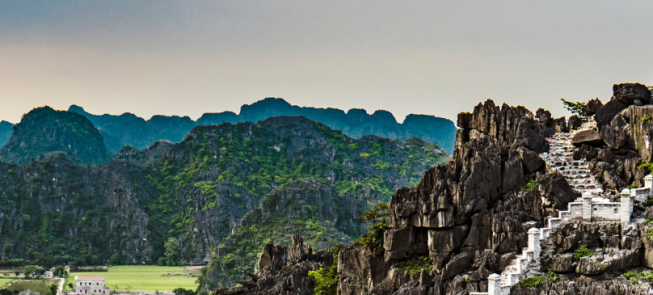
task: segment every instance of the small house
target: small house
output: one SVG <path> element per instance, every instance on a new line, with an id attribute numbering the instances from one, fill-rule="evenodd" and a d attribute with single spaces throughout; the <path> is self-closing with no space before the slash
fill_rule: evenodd
<path id="1" fill-rule="evenodd" d="M 76 289 L 75 294 L 95 294 L 110 295 L 110 289 L 105 286 L 104 277 L 98 276 L 75 276 L 76 284 Z"/>

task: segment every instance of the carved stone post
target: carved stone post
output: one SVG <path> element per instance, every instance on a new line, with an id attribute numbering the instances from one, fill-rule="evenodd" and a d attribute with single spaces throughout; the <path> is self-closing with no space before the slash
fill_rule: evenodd
<path id="1" fill-rule="evenodd" d="M 644 187 L 651 189 L 653 188 L 653 175 L 650 174 L 646 176 L 645 175 L 644 182 L 645 183 Z"/>
<path id="2" fill-rule="evenodd" d="M 502 295 L 501 282 L 501 276 L 495 273 L 491 274 L 488 278 L 488 295 Z"/>
<path id="3" fill-rule="evenodd" d="M 621 222 L 624 223 L 629 223 L 630 221 L 631 216 L 633 208 L 633 200 L 628 189 L 624 189 L 620 194 L 621 197 L 620 202 L 620 212 Z"/>
<path id="4" fill-rule="evenodd" d="M 536 228 L 531 228 L 528 232 L 528 250 L 533 251 L 533 260 L 538 260 L 540 256 L 541 250 L 540 236 L 540 232 L 541 231 Z"/>
<path id="5" fill-rule="evenodd" d="M 582 208 L 582 217 L 583 221 L 591 221 L 592 217 L 592 196 L 591 192 L 584 192 L 582 196 L 583 207 Z"/>

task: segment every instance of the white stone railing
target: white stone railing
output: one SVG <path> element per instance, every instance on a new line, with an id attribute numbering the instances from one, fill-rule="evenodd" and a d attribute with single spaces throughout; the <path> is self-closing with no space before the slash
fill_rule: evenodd
<path id="1" fill-rule="evenodd" d="M 644 187 L 640 188 L 630 189 L 630 193 L 632 198 L 635 200 L 642 202 L 646 202 L 648 195 L 652 194 L 653 184 L 653 175 L 649 174 L 644 179 L 645 184 Z"/>
<path id="2" fill-rule="evenodd" d="M 531 228 L 528 232 L 528 245 L 511 263 L 501 274 L 491 274 L 488 278 L 488 292 L 470 292 L 469 295 L 509 295 L 511 287 L 515 285 L 526 276 L 530 262 L 540 259 L 542 241 L 549 237 L 550 233 L 562 224 L 576 220 L 585 222 L 616 221 L 628 224 L 631 220 L 634 200 L 644 201 L 650 192 L 653 192 L 653 175 L 647 175 L 645 179 L 645 187 L 635 189 L 624 189 L 620 194 L 620 202 L 611 202 L 607 199 L 596 195 L 590 191 L 585 192 L 580 200 L 569 203 L 567 211 L 559 211 L 559 217 L 549 218 L 548 227 L 539 229 Z"/>

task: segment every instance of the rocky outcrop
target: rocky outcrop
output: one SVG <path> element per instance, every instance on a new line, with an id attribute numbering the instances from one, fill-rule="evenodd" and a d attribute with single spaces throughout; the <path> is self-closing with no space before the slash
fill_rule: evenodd
<path id="1" fill-rule="evenodd" d="M 639 83 L 624 83 L 620 84 L 614 84 L 613 89 L 614 96 L 616 100 L 623 104 L 629 105 L 633 105 L 633 104 L 641 106 L 642 105 L 651 103 L 651 93 L 647 86 Z"/>
<path id="2" fill-rule="evenodd" d="M 589 100 L 583 108 L 581 114 L 584 116 L 592 116 L 596 114 L 603 106 L 602 102 L 597 98 L 595 99 Z M 570 117 L 570 121 L 571 123 L 571 119 Z"/>
<path id="3" fill-rule="evenodd" d="M 580 128 L 582 124 L 582 120 L 576 115 L 572 115 L 569 119 L 568 125 L 570 130 L 576 130 Z"/>
<path id="4" fill-rule="evenodd" d="M 555 252 L 544 255 L 542 259 L 544 265 L 559 273 L 574 273 L 582 275 L 595 275 L 615 272 L 639 266 L 642 264 L 645 251 L 643 241 L 647 238 L 639 230 L 640 226 L 617 223 L 584 223 L 576 221 L 562 225 L 552 234 L 552 240 Z M 586 247 L 588 251 L 574 253 L 579 247 Z M 577 253 L 587 253 L 582 255 Z"/>
<path id="5" fill-rule="evenodd" d="M 607 103 L 596 113 L 595 118 L 598 128 L 601 129 L 605 126 L 609 124 L 616 115 L 623 110 L 629 106 L 622 103 L 617 100 L 612 100 Z"/>
<path id="6" fill-rule="evenodd" d="M 459 129 L 454 159 L 446 165 L 429 169 L 418 186 L 412 189 L 404 188 L 397 191 L 390 201 L 390 228 L 384 235 L 384 253 L 377 253 L 366 247 L 356 244 L 343 248 L 339 254 L 340 294 L 359 294 L 365 290 L 373 294 L 389 294 L 393 292 L 420 292 L 433 289 L 433 293 L 452 294 L 458 290 L 475 291 L 487 289 L 487 275 L 505 268 L 526 243 L 526 231 L 532 226 L 543 225 L 548 216 L 557 210 L 556 205 L 564 206 L 577 196 L 559 174 L 543 174 L 536 177 L 539 184 L 537 190 L 523 191 L 519 188 L 545 166 L 537 154 L 549 149 L 545 137 L 553 134 L 556 120 L 550 118 L 546 111 L 538 111 L 538 118 L 523 107 L 497 106 L 490 100 L 476 106 L 473 113 L 461 113 L 458 118 Z M 417 283 L 416 279 L 398 280 L 398 265 L 410 257 L 429 256 L 433 266 L 430 273 L 435 279 L 428 287 Z M 460 274 L 464 274 L 473 280 L 464 280 Z"/>
<path id="7" fill-rule="evenodd" d="M 290 248 L 290 257 L 287 257 L 287 250 L 285 246 L 276 245 L 269 243 L 266 245 L 258 263 L 258 271 L 254 274 L 248 273 L 250 280 L 237 282 L 242 286 L 229 289 L 225 288 L 216 290 L 213 294 L 218 295 L 305 295 L 314 294 L 313 291 L 314 282 L 308 276 L 309 271 L 315 271 L 323 267 L 330 267 L 333 263 L 333 256 L 329 251 L 323 250 L 316 253 L 312 253 L 311 249 L 304 244 L 301 237 L 296 235 Z"/>

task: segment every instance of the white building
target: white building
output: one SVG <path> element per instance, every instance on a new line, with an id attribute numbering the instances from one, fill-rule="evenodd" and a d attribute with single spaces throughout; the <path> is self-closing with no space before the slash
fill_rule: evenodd
<path id="1" fill-rule="evenodd" d="M 110 289 L 105 286 L 104 277 L 98 276 L 75 276 L 76 284 L 76 289 L 75 294 L 95 294 L 110 295 Z"/>

